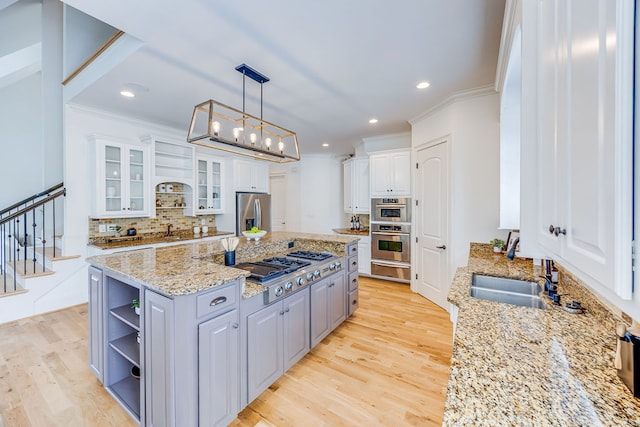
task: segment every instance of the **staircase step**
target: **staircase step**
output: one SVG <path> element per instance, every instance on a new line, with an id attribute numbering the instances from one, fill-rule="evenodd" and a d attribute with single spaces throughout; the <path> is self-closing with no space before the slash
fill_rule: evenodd
<path id="1" fill-rule="evenodd" d="M 16 289 L 14 291 L 14 279 L 12 275 L 7 274 L 6 279 L 6 291 L 5 288 L 5 284 L 4 275 L 0 274 L 0 298 L 24 293 L 29 291 L 25 289 L 18 283 L 15 284 Z"/>
<path id="2" fill-rule="evenodd" d="M 32 261 L 28 261 L 25 269 L 24 262 L 20 262 L 16 263 L 15 270 L 16 274 L 20 275 L 25 279 L 44 276 L 51 275 L 55 273 L 55 272 L 49 269 L 43 267 L 42 264 L 36 262 L 34 270 L 34 264 Z"/>
<path id="3" fill-rule="evenodd" d="M 81 256 L 79 255 L 62 255 L 62 250 L 59 246 L 55 248 L 55 254 L 53 247 L 44 247 L 44 253 L 45 257 L 52 261 L 59 261 L 78 258 Z M 43 254 L 43 248 L 40 247 L 35 250 L 40 254 Z"/>

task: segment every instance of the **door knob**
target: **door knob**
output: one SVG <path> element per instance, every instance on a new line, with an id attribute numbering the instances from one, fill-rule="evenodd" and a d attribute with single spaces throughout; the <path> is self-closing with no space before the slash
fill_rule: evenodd
<path id="1" fill-rule="evenodd" d="M 437 249 L 441 249 L 446 250 L 446 245 L 439 245 L 441 246 L 436 246 Z"/>
<path id="2" fill-rule="evenodd" d="M 566 235 L 566 229 L 559 227 L 555 227 L 552 225 L 550 225 L 549 228 L 549 232 L 554 235 L 557 236 L 560 234 Z"/>

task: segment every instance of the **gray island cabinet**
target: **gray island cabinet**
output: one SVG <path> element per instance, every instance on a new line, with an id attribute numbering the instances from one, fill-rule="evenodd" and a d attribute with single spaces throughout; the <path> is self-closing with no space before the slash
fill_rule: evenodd
<path id="1" fill-rule="evenodd" d="M 353 313 L 357 305 L 357 282 L 346 264 L 357 257 L 357 238 L 289 233 L 273 233 L 259 243 L 242 242 L 236 256 L 241 259 L 286 252 L 292 247 L 328 251 L 343 258 L 343 268 L 271 304 L 265 304 L 261 285 L 245 283 L 246 271 L 222 266 L 222 248 L 219 242 L 193 243 L 163 248 L 152 248 L 91 257 L 88 277 L 89 297 L 89 361 L 91 370 L 106 389 L 137 422 L 144 426 L 225 426 L 234 420 L 239 412 L 304 356 L 321 340 Z M 139 303 L 140 313 L 136 314 L 132 303 L 136 299 Z"/>
<path id="2" fill-rule="evenodd" d="M 240 281 L 236 280 L 207 292 L 181 296 L 166 296 L 106 270 L 101 272 L 95 267 L 90 267 L 90 364 L 96 376 L 134 419 L 146 426 L 202 426 L 225 425 L 235 419 L 239 410 L 240 387 L 239 344 L 240 340 L 239 319 Z M 140 300 L 141 316 L 136 315 L 130 303 L 134 299 Z M 139 374 L 133 371 L 134 367 L 139 369 Z"/>

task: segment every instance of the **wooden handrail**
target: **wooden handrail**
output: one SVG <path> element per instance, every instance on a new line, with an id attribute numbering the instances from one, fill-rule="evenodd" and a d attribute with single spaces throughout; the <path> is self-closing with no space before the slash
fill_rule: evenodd
<path id="1" fill-rule="evenodd" d="M 123 35 L 125 34 L 123 31 L 119 30 L 111 36 L 97 51 L 86 60 L 73 72 L 65 79 L 62 81 L 62 85 L 65 85 L 69 82 L 74 78 L 87 67 L 96 59 L 108 48 Z"/>

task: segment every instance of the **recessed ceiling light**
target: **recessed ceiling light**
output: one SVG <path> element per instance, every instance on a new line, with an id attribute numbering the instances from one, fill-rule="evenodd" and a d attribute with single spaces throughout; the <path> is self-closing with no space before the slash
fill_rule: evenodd
<path id="1" fill-rule="evenodd" d="M 415 86 L 419 89 L 424 89 L 429 87 L 430 85 L 430 83 L 429 83 L 425 81 L 419 83 Z"/>
<path id="2" fill-rule="evenodd" d="M 378 122 L 378 119 L 374 118 L 371 118 L 369 121 L 370 124 L 374 124 Z"/>
<path id="3" fill-rule="evenodd" d="M 122 90 L 121 92 L 120 90 L 120 94 L 125 97 L 131 98 L 135 97 L 135 94 L 133 92 L 126 90 Z"/>
<path id="4" fill-rule="evenodd" d="M 330 145 L 327 143 L 323 143 L 322 145 L 323 147 L 327 147 Z"/>

